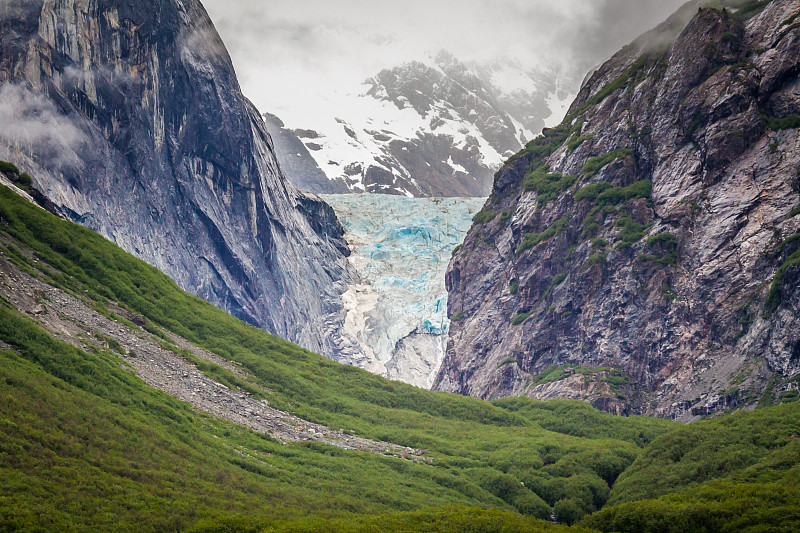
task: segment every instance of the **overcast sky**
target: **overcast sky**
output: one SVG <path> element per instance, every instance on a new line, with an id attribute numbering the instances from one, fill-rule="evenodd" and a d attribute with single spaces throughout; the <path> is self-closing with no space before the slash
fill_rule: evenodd
<path id="1" fill-rule="evenodd" d="M 323 98 L 327 92 L 356 90 L 360 82 L 382 70 L 445 48 L 462 61 L 490 61 L 496 57 L 510 58 L 529 66 L 554 65 L 583 72 L 605 59 L 644 31 L 658 24 L 678 8 L 685 0 L 405 0 L 401 2 L 382 0 L 204 0 L 204 4 L 229 50 L 245 94 L 263 111 L 292 116 L 291 110 L 307 103 L 308 99 Z"/>

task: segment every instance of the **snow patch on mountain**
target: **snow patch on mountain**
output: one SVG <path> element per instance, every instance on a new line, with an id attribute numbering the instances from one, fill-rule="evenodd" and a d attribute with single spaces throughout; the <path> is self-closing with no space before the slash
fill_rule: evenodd
<path id="1" fill-rule="evenodd" d="M 384 70 L 347 93 L 332 91 L 303 107 L 277 111 L 285 123 L 305 145 L 318 166 L 339 189 L 420 197 L 457 196 L 486 196 L 490 190 L 494 173 L 504 161 L 540 132 L 543 127 L 559 122 L 573 96 L 561 88 L 576 85 L 565 79 L 557 69 L 541 67 L 526 69 L 511 60 L 497 60 L 488 65 L 466 64 L 443 51 L 420 61 L 412 61 L 396 68 Z M 321 193 L 331 191 L 311 189 Z"/>

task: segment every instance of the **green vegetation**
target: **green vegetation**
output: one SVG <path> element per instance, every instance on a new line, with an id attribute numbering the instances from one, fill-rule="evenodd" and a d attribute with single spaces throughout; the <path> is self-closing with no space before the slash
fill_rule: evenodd
<path id="1" fill-rule="evenodd" d="M 651 254 L 640 254 L 639 259 L 646 262 L 652 262 L 663 265 L 676 265 L 678 258 L 677 246 L 678 244 L 677 237 L 671 233 L 665 232 L 652 236 L 647 239 L 647 245 L 661 253 L 657 255 Z"/>
<path id="2" fill-rule="evenodd" d="M 625 201 L 635 199 L 650 198 L 652 191 L 652 182 L 649 180 L 641 180 L 624 187 L 615 187 L 606 182 L 601 182 L 587 185 L 578 190 L 574 197 L 576 201 L 586 200 L 595 204 L 601 207 L 613 205 L 617 205 Z"/>
<path id="3" fill-rule="evenodd" d="M 542 130 L 542 136 L 535 138 L 526 145 L 524 149 L 511 158 L 505 165 L 509 165 L 521 158 L 527 159 L 528 164 L 528 172 L 532 172 L 545 167 L 544 159 L 552 154 L 565 143 L 568 138 L 580 132 L 583 126 L 583 121 L 578 119 L 573 126 L 565 120 L 562 124 L 554 128 L 546 128 Z"/>
<path id="4" fill-rule="evenodd" d="M 517 256 L 543 242 L 548 241 L 553 238 L 564 233 L 568 226 L 568 221 L 567 217 L 563 217 L 556 221 L 541 233 L 526 233 L 524 236 L 523 241 L 518 247 L 516 251 Z"/>
<path id="5" fill-rule="evenodd" d="M 789 218 L 791 218 L 800 214 L 800 204 L 799 204 L 794 208 L 793 208 L 791 212 L 789 214 Z"/>
<path id="6" fill-rule="evenodd" d="M 598 253 L 590 256 L 585 260 L 583 267 L 584 270 L 587 270 L 593 266 L 598 265 L 602 267 L 606 264 L 607 260 L 607 253 Z"/>
<path id="7" fill-rule="evenodd" d="M 516 364 L 518 363 L 516 359 L 512 358 L 507 358 L 504 360 L 499 364 L 498 364 L 497 368 L 501 368 L 510 364 Z"/>
<path id="8" fill-rule="evenodd" d="M 454 248 L 451 253 L 451 257 L 455 257 L 456 254 L 463 248 L 463 244 L 460 244 L 455 247 Z"/>
<path id="9" fill-rule="evenodd" d="M 682 427 L 653 441 L 633 464 L 619 478 L 614 485 L 609 502 L 611 506 L 583 520 L 582 525 L 610 532 L 710 531 L 730 532 L 749 531 L 796 531 L 800 525 L 800 405 L 794 404 L 735 414 Z M 665 529 L 665 523 L 675 529 Z"/>
<path id="10" fill-rule="evenodd" d="M 630 157 L 633 155 L 633 150 L 626 148 L 620 148 L 599 156 L 588 159 L 584 165 L 582 172 L 589 178 L 595 175 L 603 168 L 609 164 L 619 159 Z"/>
<path id="11" fill-rule="evenodd" d="M 629 82 L 637 76 L 640 70 L 646 66 L 648 62 L 648 56 L 645 54 L 638 58 L 636 62 L 619 76 L 601 89 L 591 97 L 572 114 L 567 117 L 565 121 L 569 120 L 581 114 L 600 103 L 613 93 L 628 86 Z"/>
<path id="12" fill-rule="evenodd" d="M 517 326 L 521 324 L 525 321 L 532 315 L 532 311 L 528 311 L 526 312 L 520 312 L 515 316 L 513 318 L 511 322 L 512 326 Z"/>
<path id="13" fill-rule="evenodd" d="M 578 533 L 590 531 L 582 528 L 571 528 L 561 525 L 555 525 L 495 509 L 488 510 L 462 507 L 445 507 L 371 517 L 360 517 L 330 520 L 306 520 L 299 522 L 285 522 L 269 524 L 261 521 L 222 520 L 202 523 L 191 529 L 189 533 L 229 533 L 233 531 L 243 532 L 280 533 L 365 533 L 388 532 L 419 533 L 464 533 L 468 532 L 485 533 Z"/>
<path id="14" fill-rule="evenodd" d="M 796 485 L 788 485 L 775 483 L 737 484 L 722 482 L 713 482 L 703 486 L 660 498 L 625 504 L 605 509 L 583 520 L 582 525 L 606 532 L 631 533 L 659 533 L 664 531 L 687 532 L 752 533 L 769 531 L 790 533 L 800 529 L 800 512 L 796 503 L 800 500 L 800 488 Z"/>
<path id="15" fill-rule="evenodd" d="M 616 241 L 618 247 L 629 247 L 642 239 L 648 226 L 634 221 L 628 216 L 620 218 L 615 225 L 621 228 Z"/>
<path id="16" fill-rule="evenodd" d="M 782 300 L 784 282 L 786 271 L 793 266 L 800 264 L 800 246 L 794 252 L 787 257 L 785 261 L 781 264 L 776 273 L 765 301 L 765 311 L 770 314 L 775 312 L 778 308 Z M 778 247 L 778 253 L 782 252 L 786 247 L 796 242 L 800 241 L 800 233 L 791 236 Z"/>
<path id="17" fill-rule="evenodd" d="M 532 171 L 526 176 L 523 186 L 526 191 L 533 191 L 537 193 L 539 205 L 543 205 L 558 198 L 560 194 L 569 189 L 577 181 L 577 176 L 573 175 L 563 175 L 559 173 L 548 173 L 546 167 Z"/>
<path id="18" fill-rule="evenodd" d="M 186 528 L 203 519 L 259 515 L 268 520 L 377 515 L 432 506 L 465 505 L 549 518 L 550 507 L 562 500 L 576 500 L 586 512 L 601 508 L 610 489 L 600 465 L 583 460 L 583 456 L 614 456 L 623 469 L 640 453 L 640 441 L 614 437 L 583 438 L 545 429 L 522 414 L 476 399 L 421 390 L 327 360 L 248 325 L 179 289 L 171 279 L 90 231 L 37 208 L 5 188 L 0 188 L 0 242 L 5 242 L 4 255 L 47 282 L 71 292 L 110 317 L 126 323 L 109 311 L 114 302 L 145 318 L 147 330 L 158 333 L 163 328 L 239 365 L 252 376 L 246 382 L 211 364 L 203 369 L 234 388 L 250 387 L 273 406 L 306 419 L 374 439 L 427 450 L 433 464 L 419 464 L 364 452 L 347 451 L 317 443 L 285 446 L 265 436 L 198 413 L 185 404 L 151 389 L 133 375 L 113 350 L 90 353 L 55 340 L 28 319 L 0 306 L 0 339 L 15 349 L 0 356 L 0 426 L 0 528 L 163 531 Z M 640 434 L 648 424 L 598 413 L 599 418 L 630 426 L 629 434 Z M 568 409 L 558 417 L 565 426 L 579 425 L 587 406 L 571 401 L 578 418 L 571 420 Z"/>
<path id="19" fill-rule="evenodd" d="M 451 321 L 455 322 L 459 322 L 465 320 L 466 317 L 462 311 L 459 311 L 453 315 L 450 319 Z"/>
<path id="20" fill-rule="evenodd" d="M 478 212 L 473 218 L 473 222 L 476 224 L 486 224 L 492 221 L 498 214 L 498 213 L 487 207 Z"/>
<path id="21" fill-rule="evenodd" d="M 579 146 L 585 142 L 594 139 L 594 134 L 590 134 L 574 138 L 567 143 L 568 153 L 574 152 Z"/>
<path id="22" fill-rule="evenodd" d="M 560 381 L 568 377 L 564 370 L 567 366 L 550 365 L 532 379 L 529 386 L 535 386 L 540 384 Z"/>
<path id="23" fill-rule="evenodd" d="M 509 286 L 509 292 L 514 295 L 518 293 L 520 283 L 518 279 L 516 278 L 515 278 L 510 281 Z"/>
<path id="24" fill-rule="evenodd" d="M 17 166 L 11 163 L 3 161 L 0 161 L 0 172 L 8 174 L 18 175 L 20 174 L 19 170 Z"/>
<path id="25" fill-rule="evenodd" d="M 779 118 L 762 115 L 762 118 L 766 124 L 767 128 L 774 131 L 779 131 L 787 129 L 793 129 L 800 128 L 800 116 L 796 115 L 791 115 L 784 118 Z"/>
<path id="26" fill-rule="evenodd" d="M 749 412 L 741 412 L 721 418 L 699 422 L 679 428 L 654 441 L 624 474 L 616 481 L 609 503 L 615 504 L 657 497 L 715 480 L 725 480 L 740 483 L 771 483 L 783 481 L 800 482 L 800 438 L 800 405 L 792 404 Z"/>

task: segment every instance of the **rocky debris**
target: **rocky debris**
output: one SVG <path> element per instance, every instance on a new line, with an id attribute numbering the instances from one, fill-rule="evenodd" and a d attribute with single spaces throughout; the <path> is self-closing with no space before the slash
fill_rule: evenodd
<path id="1" fill-rule="evenodd" d="M 0 251 L 0 296 L 7 299 L 17 309 L 37 322 L 55 337 L 83 349 L 103 349 L 119 355 L 121 364 L 127 365 L 148 385 L 188 403 L 198 410 L 265 434 L 285 443 L 315 441 L 347 449 L 366 451 L 417 461 L 428 461 L 422 451 L 383 442 L 373 441 L 307 421 L 269 406 L 266 400 L 253 398 L 247 391 L 234 390 L 212 379 L 202 372 L 189 360 L 175 352 L 162 347 L 163 341 L 134 323 L 144 323 L 143 317 L 137 317 L 125 310 L 112 306 L 112 312 L 131 321 L 135 327 L 112 320 L 94 310 L 87 302 L 30 276 L 8 261 Z M 226 368 L 252 384 L 254 380 L 242 367 L 196 346 L 179 336 L 167 334 L 179 349 L 189 349 L 193 356 Z M 110 338 L 118 346 L 108 346 Z"/>
<path id="2" fill-rule="evenodd" d="M 12 0 L 10 8 L 0 10 L 0 27 L 9 28 L 0 40 L 0 99 L 11 109 L 0 127 L 0 159 L 12 162 L 32 176 L 35 187 L 51 200 L 59 213 L 96 231 L 169 275 L 182 287 L 246 321 L 333 359 L 357 349 L 357 343 L 340 335 L 344 316 L 341 297 L 351 276 L 340 229 L 331 210 L 298 191 L 284 179 L 263 119 L 242 93 L 225 48 L 199 0 L 161 2 L 157 10 L 146 0 L 81 2 L 77 1 Z"/>
<path id="3" fill-rule="evenodd" d="M 800 268 L 797 264 L 800 193 L 800 109 L 797 88 L 800 65 L 800 4 L 791 0 L 774 0 L 745 20 L 731 10 L 701 9 L 673 41 L 645 38 L 619 52 L 587 80 L 563 125 L 547 131 L 500 170 L 481 222 L 475 224 L 448 269 L 449 316 L 457 315 L 436 388 L 486 398 L 523 394 L 539 397 L 575 397 L 596 403 L 601 397 L 612 412 L 647 414 L 689 420 L 716 410 L 756 403 L 771 379 L 788 380 L 800 373 Z M 586 370 L 610 368 L 623 373 L 629 383 L 608 391 L 586 388 L 572 376 L 541 388 L 528 386 L 549 367 L 571 364 Z"/>

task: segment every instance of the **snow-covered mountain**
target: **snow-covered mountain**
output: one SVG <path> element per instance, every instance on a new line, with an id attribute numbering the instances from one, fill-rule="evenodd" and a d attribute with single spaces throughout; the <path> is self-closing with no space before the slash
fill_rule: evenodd
<path id="1" fill-rule="evenodd" d="M 465 64 L 444 50 L 424 61 L 412 61 L 395 68 L 384 70 L 364 82 L 356 93 L 327 95 L 328 101 L 297 116 L 267 117 L 281 162 L 285 169 L 298 168 L 297 172 L 287 170 L 286 174 L 296 185 L 320 193 L 339 191 L 382 193 L 418 197 L 487 196 L 491 188 L 493 175 L 503 162 L 546 126 L 558 123 L 579 84 L 565 78 L 554 68 L 526 69 L 509 59 L 488 64 Z M 332 184 L 308 178 L 308 169 L 318 166 Z M 300 142 L 309 153 L 295 149 Z M 276 125 L 282 120 L 287 126 Z"/>

